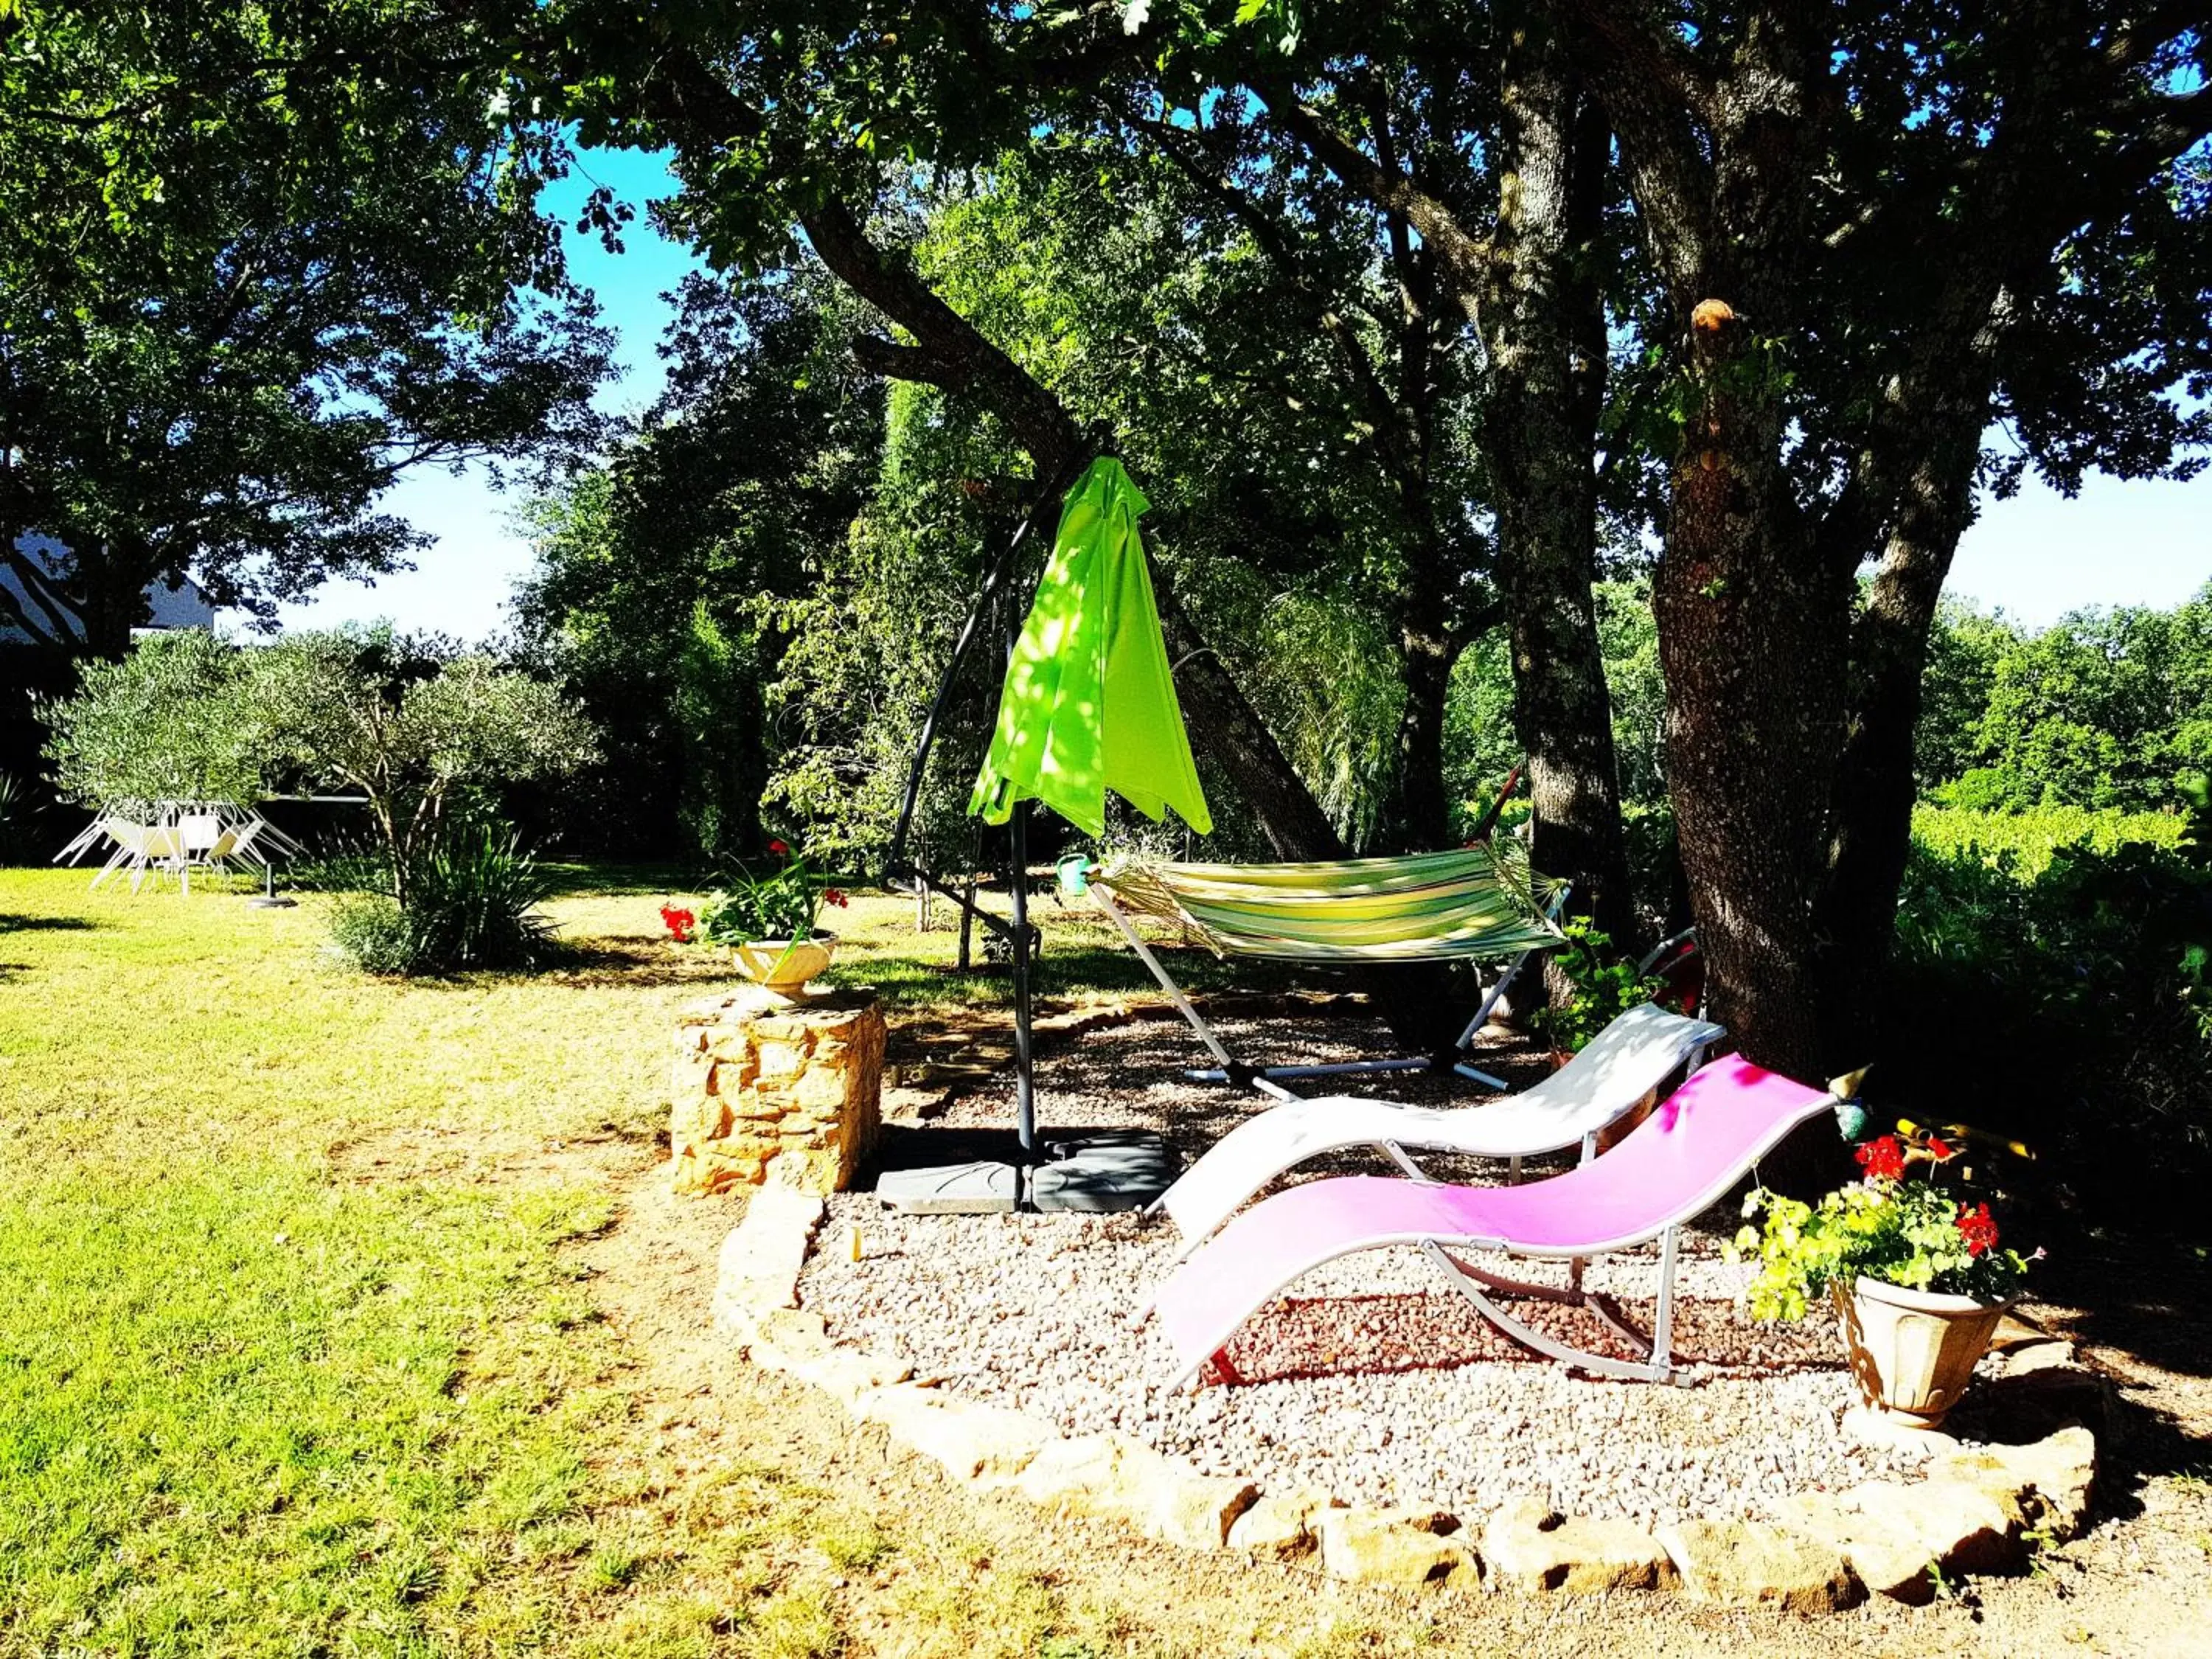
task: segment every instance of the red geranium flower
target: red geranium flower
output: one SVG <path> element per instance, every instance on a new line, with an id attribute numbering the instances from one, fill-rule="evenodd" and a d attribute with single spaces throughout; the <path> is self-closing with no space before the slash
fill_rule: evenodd
<path id="1" fill-rule="evenodd" d="M 1900 1179 L 1904 1171 L 1904 1150 L 1895 1135 L 1885 1135 L 1860 1146 L 1855 1155 L 1868 1180 L 1881 1181 Z"/>
<path id="2" fill-rule="evenodd" d="M 1998 1227 L 1990 1214 L 1988 1204 L 1984 1202 L 1978 1206 L 1960 1206 L 1956 1223 L 1970 1256 L 1978 1256 L 1995 1247 L 1998 1241 Z"/>
<path id="3" fill-rule="evenodd" d="M 659 908 L 659 914 L 669 933 L 677 943 L 690 943 L 696 920 L 695 913 L 688 908 L 664 905 Z"/>
<path id="4" fill-rule="evenodd" d="M 781 856 L 787 854 L 790 849 L 787 844 L 781 839 L 771 839 L 768 845 L 769 853 Z"/>
<path id="5" fill-rule="evenodd" d="M 848 896 L 840 889 L 830 888 L 825 890 L 823 895 L 823 902 L 838 908 L 847 908 L 849 902 Z"/>

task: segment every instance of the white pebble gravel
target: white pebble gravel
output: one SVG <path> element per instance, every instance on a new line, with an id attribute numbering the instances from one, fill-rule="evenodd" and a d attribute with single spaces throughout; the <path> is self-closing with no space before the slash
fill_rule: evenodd
<path id="1" fill-rule="evenodd" d="M 1127 1216 L 898 1217 L 862 1193 L 833 1198 L 823 1248 L 809 1261 L 800 1284 L 803 1304 L 825 1316 L 836 1338 L 898 1359 L 961 1394 L 1020 1409 L 1075 1435 L 1115 1429 L 1214 1473 L 1249 1476 L 1267 1486 L 1314 1485 L 1346 1501 L 1443 1508 L 1469 1520 L 1531 1495 L 1565 1512 L 1662 1524 L 1691 1516 L 1765 1518 L 1789 1494 L 1899 1474 L 1917 1460 L 1846 1441 L 1837 1425 L 1853 1394 L 1838 1350 L 1835 1366 L 1753 1372 L 1701 1367 L 1688 1388 L 1601 1382 L 1536 1360 L 1480 1360 L 1444 1368 L 1340 1372 L 1174 1391 L 1175 1361 L 1152 1321 L 1136 1326 L 1131 1314 L 1174 1264 L 1173 1227 Z M 1039 1109 L 1046 1124 L 1147 1124 L 1186 1141 L 1188 1157 L 1258 1102 L 1160 1079 L 1186 1052 L 1165 1027 L 1140 1025 L 1091 1034 L 1040 1066 Z M 1437 1271 L 1410 1249 L 1349 1257 L 1310 1273 L 1291 1289 L 1296 1298 L 1439 1293 Z M 1710 1237 L 1686 1249 L 1678 1285 L 1683 1297 L 1711 1302 L 1735 1295 L 1746 1270 L 1722 1262 Z M 1654 1287 L 1650 1258 L 1596 1264 L 1585 1282 L 1593 1289 L 1648 1297 Z M 967 1123 L 1008 1121 L 1004 1091 L 992 1091 L 955 1112 Z M 1330 1057 L 1370 1032 L 1340 1027 L 1301 1046 Z M 863 1259 L 851 1261 L 844 1243 L 853 1225 L 861 1228 Z"/>

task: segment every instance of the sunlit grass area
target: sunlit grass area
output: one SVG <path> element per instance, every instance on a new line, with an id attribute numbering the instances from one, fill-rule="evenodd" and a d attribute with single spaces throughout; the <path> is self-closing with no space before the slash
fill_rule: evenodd
<path id="1" fill-rule="evenodd" d="M 890 1510 L 795 1458 L 782 1427 L 763 1416 L 734 1454 L 696 1459 L 661 1437 L 635 1397 L 639 1352 L 608 1320 L 584 1259 L 659 1153 L 666 1029 L 677 1006 L 730 981 L 718 955 L 665 942 L 651 876 L 571 877 L 550 908 L 572 952 L 553 972 L 400 983 L 365 979 L 325 953 L 319 899 L 265 911 L 221 890 L 87 893 L 83 871 L 0 871 L 0 1651 L 148 1654 L 454 1653 L 1082 1656 L 1208 1650 L 1158 1631 L 1158 1609 L 1069 1586 L 1051 1563 L 968 1534 L 957 1519 Z M 1000 975 L 954 975 L 950 932 L 916 934 L 911 900 L 865 896 L 836 918 L 848 939 L 838 976 L 879 985 L 901 1003 L 986 1003 L 1003 994 Z M 1050 970 L 1068 993 L 1139 983 L 1077 917 L 1047 915 Z M 1289 1608 L 1282 1651 L 1304 1650 L 1304 1612 Z M 583 1141 L 600 1161 L 562 1162 Z"/>

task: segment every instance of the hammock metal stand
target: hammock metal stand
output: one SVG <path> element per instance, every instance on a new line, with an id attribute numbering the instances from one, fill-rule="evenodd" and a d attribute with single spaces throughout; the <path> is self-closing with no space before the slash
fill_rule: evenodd
<path id="1" fill-rule="evenodd" d="M 1548 947 L 1538 945 L 1525 949 L 1489 983 L 1476 1008 L 1453 1045 L 1452 1056 L 1394 1056 L 1350 1061 L 1256 1066 L 1236 1058 L 1140 935 L 1127 913 L 1094 882 L 1088 890 L 1218 1064 L 1212 1068 L 1190 1068 L 1182 1074 L 1192 1081 L 1244 1086 L 1283 1100 L 1297 1097 L 1281 1080 L 1429 1072 L 1446 1064 L 1458 1074 L 1487 1089 L 1507 1091 L 1507 1081 L 1475 1066 L 1468 1058 L 1477 1036 L 1500 1001 L 1530 963 Z M 1563 885 L 1552 898 L 1545 913 L 1547 922 L 1555 925 L 1567 902 L 1569 890 Z"/>

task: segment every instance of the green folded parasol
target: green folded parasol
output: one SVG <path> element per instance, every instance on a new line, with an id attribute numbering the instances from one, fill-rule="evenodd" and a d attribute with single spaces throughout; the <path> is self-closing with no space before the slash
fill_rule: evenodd
<path id="1" fill-rule="evenodd" d="M 1156 822 L 1170 805 L 1200 835 L 1211 829 L 1168 662 L 1137 519 L 1149 506 L 1116 459 L 1099 458 L 1067 493 L 1054 550 L 1008 666 L 993 740 L 969 807 L 992 823 L 1006 823 L 1018 799 L 1034 798 L 1092 837 L 1103 834 L 1105 793 L 1109 787 Z"/>

